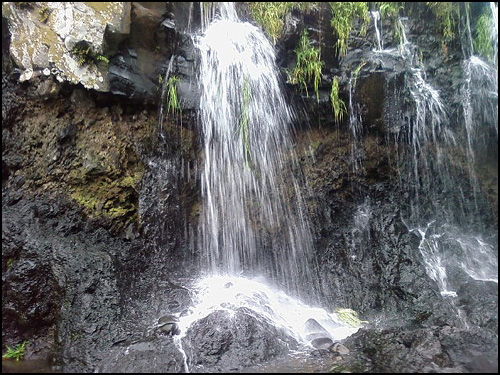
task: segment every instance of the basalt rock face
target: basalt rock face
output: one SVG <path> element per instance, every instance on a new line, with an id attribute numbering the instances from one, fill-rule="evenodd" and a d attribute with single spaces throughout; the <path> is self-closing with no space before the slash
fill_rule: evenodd
<path id="1" fill-rule="evenodd" d="M 108 64 L 74 68 L 84 74 L 73 79 L 52 57 L 55 40 L 42 55 L 29 55 L 29 65 L 11 51 L 8 23 L 3 21 L 2 102 L 2 345 L 11 345 L 29 339 L 28 358 L 51 358 L 67 372 L 185 371 L 184 361 L 196 370 L 235 371 L 282 355 L 297 344 L 285 334 L 243 309 L 233 321 L 221 310 L 196 323 L 182 340 L 187 359 L 170 336 L 155 336 L 153 327 L 161 316 L 186 313 L 194 298 L 185 285 L 197 275 L 196 244 L 199 195 L 200 138 L 195 109 L 199 101 L 196 77 L 197 52 L 190 33 L 201 26 L 201 10 L 196 3 L 132 3 L 119 3 L 126 15 L 107 24 L 118 28 L 96 26 L 100 40 L 91 45 L 110 58 Z M 334 49 L 335 35 L 329 23 L 330 11 L 326 3 L 308 14 L 294 11 L 287 19 L 285 36 L 277 43 L 279 67 L 293 68 L 296 44 L 303 28 L 308 28 L 325 59 L 319 102 L 287 83 L 287 94 L 298 112 L 296 146 L 300 170 L 309 185 L 304 194 L 314 239 L 325 308 L 331 311 L 337 307 L 351 307 L 372 324 L 343 342 L 351 351 L 335 370 L 361 371 L 464 372 L 495 371 L 498 326 L 497 283 L 476 280 L 457 272 L 453 278 L 457 301 L 442 297 L 435 281 L 427 273 L 419 246 L 421 238 L 404 220 L 409 216 L 412 180 L 397 159 L 406 141 L 398 107 L 409 113 L 413 109 L 407 93 L 398 91 L 411 76 L 411 65 L 400 56 L 374 53 L 374 31 L 372 23 L 363 38 L 353 31 L 348 52 L 341 58 Z M 432 28 L 423 27 L 436 21 L 426 12 L 421 18 L 409 18 L 406 30 L 415 50 L 420 48 L 427 78 L 449 105 L 451 121 L 459 122 L 463 112 L 460 95 L 463 55 L 458 45 L 444 47 Z M 474 225 L 496 235 L 498 182 L 494 155 L 498 155 L 498 144 L 490 141 L 479 178 L 481 190 L 476 202 L 480 215 Z M 162 92 L 158 78 L 168 72 L 181 78 L 178 88 L 183 108 L 182 118 L 165 113 L 160 124 L 157 106 Z M 348 115 L 340 123 L 334 122 L 329 97 L 332 77 L 340 77 L 341 97 L 349 108 L 349 90 L 361 126 L 354 135 Z M 38 30 L 49 31 L 60 10 L 53 9 L 46 23 L 38 20 L 38 8 L 20 9 L 16 17 L 28 17 Z M 458 150 L 454 173 L 466 179 L 470 177 L 463 157 L 467 151 Z M 384 46 L 397 48 L 389 21 L 382 20 Z M 421 210 L 434 209 L 432 197 L 422 196 Z M 457 315 L 457 307 L 472 327 L 469 331 Z M 90 7 L 94 13 L 104 11 L 83 3 L 73 8 Z M 470 197 L 475 192 L 469 187 L 462 193 Z M 84 81 L 90 71 L 94 81 Z M 15 10 L 16 3 L 8 3 L 9 10 Z"/>
<path id="2" fill-rule="evenodd" d="M 287 353 L 292 350 L 297 348 L 297 343 L 295 339 L 255 314 L 249 309 L 242 307 L 233 313 L 219 310 L 198 321 L 190 327 L 183 340 L 183 345 L 187 355 L 189 368 L 197 372 L 221 372 L 226 370 L 237 371 Z"/>

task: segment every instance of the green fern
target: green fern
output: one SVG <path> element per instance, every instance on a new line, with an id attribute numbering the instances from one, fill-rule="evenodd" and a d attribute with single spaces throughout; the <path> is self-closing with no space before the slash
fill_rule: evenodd
<path id="1" fill-rule="evenodd" d="M 348 47 L 348 42 L 352 28 L 353 28 L 354 22 L 358 17 L 362 22 L 360 31 L 360 35 L 364 35 L 366 33 L 366 29 L 369 19 L 368 2 L 328 2 L 332 11 L 332 15 L 331 24 L 338 38 L 334 46 L 342 57 L 346 54 Z"/>
<path id="2" fill-rule="evenodd" d="M 346 106 L 343 100 L 339 96 L 339 86 L 338 77 L 335 76 L 333 79 L 331 91 L 330 95 L 330 99 L 333 111 L 334 119 L 337 123 L 341 122 L 344 116 L 347 112 Z"/>
<path id="3" fill-rule="evenodd" d="M 291 74 L 291 82 L 294 84 L 298 84 L 300 88 L 305 89 L 307 97 L 309 96 L 308 89 L 308 84 L 312 81 L 317 100 L 319 103 L 319 84 L 321 80 L 321 71 L 324 64 L 321 60 L 320 53 L 320 49 L 316 47 L 313 47 L 308 37 L 308 32 L 304 30 L 299 41 L 298 47 L 295 50 L 297 58 L 297 63 Z"/>

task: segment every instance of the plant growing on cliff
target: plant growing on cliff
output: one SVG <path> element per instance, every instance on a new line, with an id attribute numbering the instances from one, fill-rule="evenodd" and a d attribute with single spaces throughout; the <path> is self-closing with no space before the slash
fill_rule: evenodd
<path id="1" fill-rule="evenodd" d="M 474 28 L 473 46 L 476 53 L 484 57 L 489 60 L 491 60 L 494 52 L 493 47 L 491 41 L 491 27 L 492 21 L 490 8 L 489 10 L 488 7 L 484 7 L 482 14 L 479 17 Z"/>
<path id="2" fill-rule="evenodd" d="M 251 14 L 254 19 L 263 29 L 273 42 L 275 44 L 277 40 L 283 33 L 285 15 L 293 9 L 294 3 L 292 2 L 247 2 Z"/>
<path id="3" fill-rule="evenodd" d="M 456 21 L 458 18 L 460 13 L 459 8 L 459 3 L 447 2 L 426 2 L 425 4 L 427 5 L 434 15 L 438 23 L 438 28 L 441 35 L 443 39 L 443 42 L 448 43 L 454 38 Z"/>
<path id="4" fill-rule="evenodd" d="M 404 3 L 400 2 L 376 2 L 378 8 L 381 16 L 384 19 L 389 19 L 392 24 L 394 39 L 400 43 L 402 42 L 402 31 L 401 29 L 402 25 L 399 20 L 400 11 L 404 9 Z"/>
<path id="5" fill-rule="evenodd" d="M 101 61 L 109 64 L 109 59 L 101 54 L 97 54 L 93 52 L 91 47 L 85 42 L 79 42 L 71 49 L 70 53 L 77 62 L 79 66 L 89 65 L 96 64 Z"/>
<path id="6" fill-rule="evenodd" d="M 376 2 L 377 5 L 381 16 L 384 18 L 394 18 L 398 16 L 399 15 L 399 11 L 404 8 L 403 3 L 399 2 Z"/>
<path id="7" fill-rule="evenodd" d="M 338 122 L 342 121 L 343 117 L 347 112 L 346 106 L 343 100 L 339 96 L 339 88 L 338 77 L 335 76 L 333 79 L 332 86 L 330 94 L 330 99 L 333 111 L 334 116 L 334 120 L 338 123 Z"/>
<path id="8" fill-rule="evenodd" d="M 315 7 L 317 3 L 315 2 L 246 2 L 248 8 L 253 18 L 261 27 L 269 38 L 272 40 L 273 44 L 283 35 L 284 29 L 284 22 L 286 15 L 290 13 L 294 9 L 298 9 L 305 12 L 309 11 Z"/>
<path id="9" fill-rule="evenodd" d="M 179 77 L 175 76 L 170 76 L 165 85 L 166 103 L 167 112 L 174 114 L 181 111 L 180 103 L 178 98 L 177 91 L 177 82 L 179 81 Z"/>
<path id="10" fill-rule="evenodd" d="M 308 84 L 312 81 L 318 102 L 319 102 L 319 85 L 321 78 L 321 71 L 324 64 L 321 60 L 319 47 L 313 47 L 308 37 L 308 32 L 304 30 L 300 38 L 299 43 L 295 51 L 297 58 L 297 62 L 295 67 L 291 73 L 291 82 L 294 84 L 298 84 L 300 88 L 305 89 L 307 97 L 309 96 L 307 88 Z"/>
<path id="11" fill-rule="evenodd" d="M 26 340 L 16 345 L 12 349 L 10 346 L 6 345 L 7 351 L 2 357 L 4 359 L 14 359 L 18 361 L 24 357 L 25 353 L 26 346 L 28 342 Z"/>
<path id="12" fill-rule="evenodd" d="M 360 36 L 366 34 L 366 27 L 369 21 L 368 3 L 364 2 L 328 2 L 332 11 L 332 15 L 331 24 L 338 38 L 338 39 L 334 46 L 340 55 L 342 56 L 346 54 L 348 47 L 348 40 L 356 18 L 361 20 Z"/>

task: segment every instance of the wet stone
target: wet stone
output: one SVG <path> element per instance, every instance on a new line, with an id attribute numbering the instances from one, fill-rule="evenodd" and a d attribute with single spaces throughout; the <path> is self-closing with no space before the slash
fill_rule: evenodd
<path id="1" fill-rule="evenodd" d="M 314 348 L 319 349 L 328 349 L 334 345 L 332 340 L 330 338 L 326 337 L 319 337 L 321 338 L 316 338 L 311 341 L 311 344 Z"/>
<path id="2" fill-rule="evenodd" d="M 332 343 L 334 344 L 330 346 L 329 349 L 332 353 L 335 353 L 341 355 L 346 355 L 350 353 L 350 351 L 347 347 L 340 343 L 336 342 L 337 343 Z"/>

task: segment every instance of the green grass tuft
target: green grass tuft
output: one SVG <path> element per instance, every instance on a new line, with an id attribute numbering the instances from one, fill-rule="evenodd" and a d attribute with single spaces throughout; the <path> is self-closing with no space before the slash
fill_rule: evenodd
<path id="1" fill-rule="evenodd" d="M 24 357 L 25 353 L 26 346 L 28 342 L 26 340 L 16 345 L 12 349 L 10 346 L 6 345 L 7 351 L 2 357 L 4 359 L 14 359 L 18 361 Z"/>
<path id="2" fill-rule="evenodd" d="M 347 112 L 346 106 L 343 100 L 339 96 L 339 88 L 338 77 L 335 76 L 333 79 L 331 91 L 330 95 L 330 99 L 334 115 L 334 119 L 337 123 L 341 122 L 344 116 Z"/>
<path id="3" fill-rule="evenodd" d="M 321 60 L 320 51 L 319 47 L 313 47 L 308 37 L 308 32 L 304 30 L 299 41 L 299 43 L 295 51 L 297 58 L 297 62 L 295 67 L 291 73 L 291 82 L 294 84 L 298 84 L 301 89 L 305 89 L 307 97 L 309 94 L 307 88 L 311 81 L 312 81 L 318 102 L 319 102 L 319 84 L 321 80 L 321 71 L 324 64 Z"/>
<path id="4" fill-rule="evenodd" d="M 338 39 L 334 47 L 338 50 L 339 55 L 343 56 L 346 54 L 348 47 L 348 42 L 352 28 L 356 19 L 360 19 L 362 23 L 360 31 L 360 35 L 364 35 L 366 32 L 366 27 L 369 22 L 369 10 L 367 2 L 329 2 L 332 13 L 331 25 L 337 35 Z"/>

